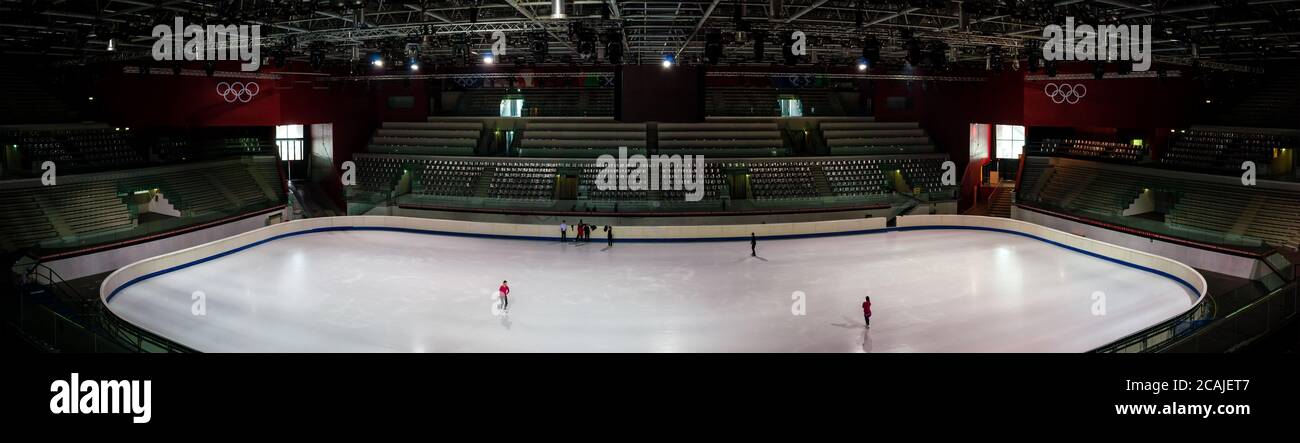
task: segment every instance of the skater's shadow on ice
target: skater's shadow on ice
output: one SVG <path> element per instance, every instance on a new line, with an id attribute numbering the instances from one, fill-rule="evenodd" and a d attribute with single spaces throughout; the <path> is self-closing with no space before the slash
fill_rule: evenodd
<path id="1" fill-rule="evenodd" d="M 849 329 L 862 329 L 867 330 L 865 323 L 858 323 L 854 321 L 854 320 L 847 316 L 841 317 L 846 321 L 843 323 L 831 323 L 832 327 L 833 326 Z"/>
<path id="2" fill-rule="evenodd" d="M 601 252 L 605 252 L 608 251 L 612 249 L 612 246 L 607 246 L 601 250 Z"/>
<path id="3" fill-rule="evenodd" d="M 501 325 L 507 330 L 510 330 L 513 323 L 508 315 L 500 315 L 500 321 Z"/>
<path id="4" fill-rule="evenodd" d="M 737 263 L 742 262 L 748 261 L 754 259 L 760 260 L 765 262 L 769 261 L 768 260 L 760 256 L 748 256 L 750 257 L 745 257 L 736 261 Z"/>
<path id="5" fill-rule="evenodd" d="M 864 329 L 862 340 L 862 349 L 864 353 L 872 353 L 872 343 L 870 335 L 870 329 Z"/>

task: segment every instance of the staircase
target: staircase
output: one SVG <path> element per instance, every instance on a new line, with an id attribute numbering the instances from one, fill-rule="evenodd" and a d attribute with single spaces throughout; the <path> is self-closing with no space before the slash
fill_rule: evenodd
<path id="1" fill-rule="evenodd" d="M 476 197 L 488 197 L 491 189 L 490 185 L 495 174 L 495 166 L 485 166 L 477 180 L 475 190 L 473 195 Z"/>
<path id="2" fill-rule="evenodd" d="M 1003 186 L 995 189 L 994 193 L 990 197 L 990 206 L 988 216 L 996 217 L 1011 218 L 1011 207 L 1016 189 L 1012 186 Z"/>
<path id="3" fill-rule="evenodd" d="M 831 187 L 824 171 L 821 165 L 813 165 L 810 169 L 814 181 L 814 185 L 818 195 L 821 196 L 832 196 L 834 193 Z"/>

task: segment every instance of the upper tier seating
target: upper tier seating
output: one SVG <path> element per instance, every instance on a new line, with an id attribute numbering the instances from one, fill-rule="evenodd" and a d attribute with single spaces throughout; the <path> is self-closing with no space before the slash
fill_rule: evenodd
<path id="1" fill-rule="evenodd" d="M 1300 129 L 1300 93 L 1300 69 L 1292 67 L 1288 69 L 1269 69 L 1268 77 L 1261 85 L 1250 90 L 1246 97 L 1226 111 L 1214 116 L 1218 124 L 1233 126 L 1264 128 L 1285 128 Z"/>
<path id="2" fill-rule="evenodd" d="M 68 171 L 121 168 L 144 163 L 144 158 L 128 139 L 129 131 L 103 127 L 90 127 L 84 128 L 70 127 L 66 129 L 36 130 L 10 130 L 0 134 L 0 143 L 10 146 L 16 146 L 23 160 L 23 167 L 35 171 L 41 171 L 40 164 L 46 161 L 52 161 L 60 170 Z"/>
<path id="3" fill-rule="evenodd" d="M 69 109 L 65 103 L 50 93 L 26 74 L 27 63 L 15 60 L 10 60 L 0 65 L 0 91 L 5 91 L 4 100 L 0 100 L 0 124 L 57 123 L 73 122 L 77 120 L 76 113 Z"/>
<path id="4" fill-rule="evenodd" d="M 697 154 L 715 157 L 759 157 L 784 156 L 788 154 L 787 149 L 783 147 L 782 135 L 775 122 L 747 122 L 745 123 L 663 123 L 658 125 L 658 153 L 667 155 L 682 154 Z"/>
<path id="5" fill-rule="evenodd" d="M 802 116 L 839 116 L 845 114 L 833 90 L 822 88 L 807 88 L 778 90 L 770 88 L 749 88 L 743 87 L 731 88 L 706 88 L 706 115 L 715 116 L 776 117 L 782 116 L 778 100 L 783 97 L 794 97 L 800 99 Z"/>
<path id="6" fill-rule="evenodd" d="M 523 90 L 522 95 L 524 102 L 523 117 L 581 117 L 585 116 L 596 117 L 607 117 L 613 115 L 613 89 L 579 88 L 537 88 Z"/>
<path id="7" fill-rule="evenodd" d="M 1038 142 L 1030 143 L 1025 146 L 1025 152 L 1030 155 L 1061 156 L 1088 159 L 1130 163 L 1134 163 L 1145 159 L 1146 152 L 1143 147 L 1122 143 L 1077 139 L 1045 139 Z"/>
<path id="8" fill-rule="evenodd" d="M 1294 150 L 1300 147 L 1300 137 L 1294 136 L 1243 132 L 1225 129 L 1200 129 L 1195 128 L 1180 131 L 1171 142 L 1168 150 L 1161 160 L 1162 163 L 1176 168 L 1207 172 L 1220 172 L 1234 175 L 1239 174 L 1244 161 L 1254 161 L 1258 167 L 1266 167 L 1274 154 L 1274 150 L 1284 148 Z"/>
<path id="9" fill-rule="evenodd" d="M 620 146 L 628 148 L 628 155 L 646 152 L 646 125 L 642 123 L 574 123 L 528 122 L 525 126 L 521 138 L 519 152 L 521 156 L 532 157 L 596 157 L 603 154 L 618 155 Z"/>
<path id="10" fill-rule="evenodd" d="M 824 139 L 832 155 L 867 155 L 932 153 L 935 149 L 931 140 L 917 122 L 876 122 L 869 118 L 858 121 L 827 121 L 819 124 Z"/>
<path id="11" fill-rule="evenodd" d="M 706 115 L 715 116 L 780 116 L 780 108 L 777 100 L 778 94 L 776 90 L 769 88 L 708 88 L 706 92 Z"/>
<path id="12" fill-rule="evenodd" d="M 375 153 L 437 155 L 473 155 L 481 137 L 484 125 L 479 121 L 432 121 L 428 122 L 384 122 L 381 128 L 377 129 L 369 145 L 369 151 Z"/>

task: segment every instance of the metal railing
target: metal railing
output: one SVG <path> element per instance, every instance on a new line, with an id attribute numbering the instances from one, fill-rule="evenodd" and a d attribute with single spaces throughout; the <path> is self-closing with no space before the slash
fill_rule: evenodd
<path id="1" fill-rule="evenodd" d="M 68 312 L 31 300 L 27 291 L 19 291 L 17 327 L 33 338 L 43 341 L 53 350 L 67 350 L 93 352 L 194 352 L 194 350 L 141 329 L 117 317 L 101 302 L 98 296 L 83 294 L 59 275 L 57 271 L 39 262 L 22 265 L 28 283 L 49 291 L 54 298 L 72 310 Z"/>

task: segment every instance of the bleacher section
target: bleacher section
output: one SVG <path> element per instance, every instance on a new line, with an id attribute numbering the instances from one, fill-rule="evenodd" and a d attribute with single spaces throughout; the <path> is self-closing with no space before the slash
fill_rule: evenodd
<path id="1" fill-rule="evenodd" d="M 751 173 L 751 185 L 754 198 L 759 200 L 772 199 L 805 198 L 817 197 L 818 193 L 812 170 L 813 164 L 798 162 L 782 162 L 778 163 L 765 163 L 748 165 Z"/>
<path id="2" fill-rule="evenodd" d="M 1226 238 L 1249 237 L 1274 245 L 1295 249 L 1300 238 L 1300 192 L 1257 186 L 1242 186 L 1236 179 L 1182 172 L 1144 170 L 1130 167 L 1060 159 L 1028 158 L 1021 184 L 1021 201 L 1088 216 L 1099 216 L 1108 221 L 1124 220 L 1120 218 L 1147 189 L 1169 195 L 1168 209 L 1164 213 L 1164 225 L 1186 235 L 1213 234 Z"/>
<path id="3" fill-rule="evenodd" d="M 1170 143 L 1170 147 L 1161 160 L 1162 164 L 1181 169 L 1236 174 L 1240 174 L 1243 161 L 1253 161 L 1260 167 L 1266 168 L 1276 149 L 1288 149 L 1293 151 L 1300 147 L 1300 137 L 1290 135 L 1248 132 L 1241 130 L 1202 128 L 1194 128 L 1180 131 Z M 1261 175 L 1266 177 L 1269 171 L 1265 170 Z"/>
<path id="4" fill-rule="evenodd" d="M 428 122 L 384 122 L 376 132 L 369 145 L 369 152 L 378 153 L 432 155 L 473 155 L 481 137 L 484 126 L 482 122 L 468 121 L 432 121 Z"/>
<path id="5" fill-rule="evenodd" d="M 112 169 L 140 165 L 146 160 L 128 139 L 130 132 L 100 125 L 75 125 L 56 129 L 17 129 L 0 132 L 0 145 L 16 149 L 24 169 L 40 171 L 40 164 L 45 161 L 53 161 L 62 171 L 74 171 L 94 169 Z"/>
<path id="6" fill-rule="evenodd" d="M 36 198 L 36 193 L 29 189 L 0 189 L 0 211 L 3 215 L 0 219 L 0 242 L 7 243 L 0 245 L 0 248 L 9 249 L 17 245 L 23 245 L 34 244 L 44 240 L 56 238 L 60 235 L 55 229 Z"/>
<path id="7" fill-rule="evenodd" d="M 614 115 L 613 103 L 614 93 L 613 88 L 527 88 L 517 91 L 510 91 L 499 88 L 480 88 L 466 90 L 461 94 L 454 114 L 462 116 L 501 116 L 501 101 L 508 96 L 513 98 L 520 97 L 524 100 L 522 112 L 523 117 L 609 117 Z"/>
<path id="8" fill-rule="evenodd" d="M 876 122 L 868 117 L 863 119 L 827 121 L 820 123 L 821 132 L 831 155 L 865 155 L 930 153 L 935 151 L 934 145 L 924 130 L 915 122 Z"/>
<path id="9" fill-rule="evenodd" d="M 489 188 L 489 197 L 495 198 L 537 200 L 549 200 L 554 198 L 554 190 L 557 178 L 556 173 L 557 168 L 554 163 L 528 162 L 495 167 Z"/>
<path id="10" fill-rule="evenodd" d="M 522 92 L 524 103 L 523 115 L 529 117 L 606 117 L 613 116 L 613 89 L 579 88 L 541 88 L 537 89 L 527 89 Z"/>
<path id="11" fill-rule="evenodd" d="M 707 88 L 706 93 L 706 115 L 714 116 L 761 117 L 778 117 L 782 114 L 777 100 L 783 97 L 792 97 L 800 100 L 803 116 L 840 116 L 845 115 L 843 108 L 839 103 L 832 89 L 818 88 L 783 89 L 734 87 L 736 88 Z"/>
<path id="12" fill-rule="evenodd" d="M 640 153 L 644 155 L 646 148 L 646 125 L 642 123 L 575 123 L 527 122 L 524 127 L 518 155 L 526 157 L 585 157 L 594 158 L 602 154 L 617 155 L 619 147 L 628 147 L 628 155 Z"/>
<path id="13" fill-rule="evenodd" d="M 353 157 L 359 167 L 357 188 L 362 191 L 376 192 L 386 196 L 395 190 L 408 170 L 414 182 L 410 190 L 416 197 L 452 200 L 459 198 L 544 201 L 555 201 L 558 181 L 565 175 L 577 175 L 576 200 L 591 202 L 682 202 L 686 190 L 633 190 L 599 189 L 596 182 L 601 169 L 594 159 L 568 160 L 463 159 L 379 154 L 358 154 Z M 783 160 L 737 159 L 705 161 L 705 201 L 715 202 L 731 198 L 730 176 L 748 178 L 751 199 L 758 201 L 796 200 L 814 198 L 848 198 L 889 195 L 896 190 L 886 175 L 897 171 L 909 186 L 932 194 L 952 191 L 954 187 L 940 185 L 944 156 L 932 154 L 924 157 L 887 156 L 866 159 L 848 158 L 804 158 Z"/>
<path id="14" fill-rule="evenodd" d="M 18 60 L 12 60 L 0 65 L 0 90 L 5 91 L 4 99 L 0 101 L 0 123 L 5 124 L 40 123 L 56 123 L 77 121 L 76 113 L 71 110 L 60 99 L 46 91 L 43 87 L 25 75 L 26 63 Z"/>
<path id="15" fill-rule="evenodd" d="M 457 104 L 456 115 L 467 116 L 497 116 L 501 115 L 501 101 L 508 92 L 504 89 L 491 89 L 481 88 L 479 89 L 470 89 L 463 92 L 460 96 Z"/>
<path id="16" fill-rule="evenodd" d="M 1300 93 L 1300 69 L 1293 67 L 1289 69 L 1269 69 L 1269 77 L 1265 83 L 1251 91 L 1248 95 L 1225 112 L 1215 116 L 1219 124 L 1230 126 L 1241 126 L 1267 128 L 1300 128 Z"/>
<path id="17" fill-rule="evenodd" d="M 156 232 L 159 226 L 139 223 L 139 213 L 147 212 L 146 203 L 135 203 L 141 194 L 159 192 L 181 215 L 181 221 L 167 224 L 167 228 L 181 227 L 190 221 L 197 223 L 281 204 L 285 201 L 276 158 L 267 156 L 231 160 L 88 174 L 61 175 L 56 185 L 44 187 L 38 179 L 13 180 L 0 183 L 0 247 L 11 249 L 36 246 L 43 248 L 85 247 L 101 241 L 115 240 Z"/>
<path id="18" fill-rule="evenodd" d="M 485 169 L 483 162 L 433 160 L 423 159 L 415 161 L 418 173 L 411 191 L 418 194 L 464 197 L 473 196 L 476 190 L 476 186 Z"/>
<path id="19" fill-rule="evenodd" d="M 780 116 L 777 91 L 769 88 L 711 88 L 706 90 L 706 115 L 715 116 Z"/>
<path id="20" fill-rule="evenodd" d="M 882 169 L 883 161 L 875 159 L 854 159 L 833 161 L 822 166 L 832 192 L 836 195 L 843 196 L 865 195 L 888 194 L 891 190 Z"/>
<path id="21" fill-rule="evenodd" d="M 1057 156 L 1127 163 L 1135 163 L 1145 159 L 1146 153 L 1144 148 L 1130 144 L 1079 139 L 1046 139 L 1027 144 L 1024 149 L 1028 155 Z"/>
<path id="22" fill-rule="evenodd" d="M 714 157 L 764 157 L 788 155 L 788 150 L 784 148 L 780 130 L 776 122 L 748 122 L 744 123 L 663 123 L 658 125 L 658 153 L 667 155 L 684 154 L 696 154 Z"/>

